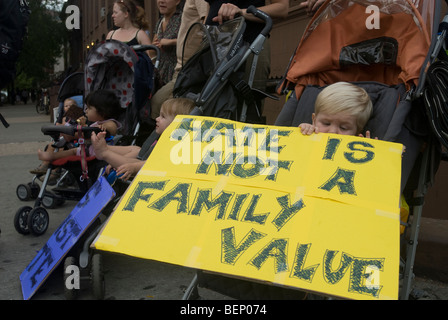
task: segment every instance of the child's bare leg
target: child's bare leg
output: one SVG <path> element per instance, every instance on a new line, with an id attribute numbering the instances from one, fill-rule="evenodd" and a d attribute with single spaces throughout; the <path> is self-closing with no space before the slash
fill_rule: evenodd
<path id="1" fill-rule="evenodd" d="M 108 150 L 121 155 L 132 158 L 136 158 L 137 157 L 139 153 L 141 148 L 137 146 L 109 146 L 108 144 Z"/>
<path id="2" fill-rule="evenodd" d="M 101 132 L 97 134 L 93 133 L 92 132 L 91 141 L 97 159 L 102 160 L 106 160 L 112 153 L 115 154 L 129 157 L 136 158 L 141 148 L 137 146 L 111 146 L 106 144 L 105 138 L 106 132 Z"/>
<path id="3" fill-rule="evenodd" d="M 91 141 L 95 154 L 96 158 L 100 160 L 104 160 L 105 155 L 108 151 L 108 146 L 105 140 L 106 132 L 99 132 L 97 136 L 93 131 L 91 137 Z"/>
<path id="4" fill-rule="evenodd" d="M 127 151 L 125 155 L 127 157 L 133 158 L 137 158 L 141 149 L 141 147 L 135 146 L 129 146 L 126 151 Z"/>

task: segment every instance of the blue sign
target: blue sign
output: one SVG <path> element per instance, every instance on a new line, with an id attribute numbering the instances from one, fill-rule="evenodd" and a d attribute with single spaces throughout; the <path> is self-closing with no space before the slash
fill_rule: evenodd
<path id="1" fill-rule="evenodd" d="M 50 238 L 45 245 L 22 273 L 20 277 L 22 288 L 22 293 L 25 300 L 30 299 L 50 274 L 58 265 L 71 248 L 75 245 L 81 236 L 100 214 L 102 210 L 115 195 L 114 191 L 110 185 L 104 177 L 100 177 L 81 200 Z"/>

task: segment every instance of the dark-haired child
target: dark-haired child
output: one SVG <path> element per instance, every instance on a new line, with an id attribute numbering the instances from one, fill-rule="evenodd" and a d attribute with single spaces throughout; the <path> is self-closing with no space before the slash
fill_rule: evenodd
<path id="1" fill-rule="evenodd" d="M 89 127 L 97 127 L 104 131 L 108 132 L 111 135 L 115 135 L 122 125 L 115 119 L 119 117 L 122 110 L 118 98 L 112 91 L 104 90 L 99 90 L 89 94 L 86 98 L 86 103 L 85 116 L 77 120 L 80 125 L 85 126 L 87 121 L 92 122 Z M 41 161 L 52 161 L 58 159 L 76 155 L 81 155 L 81 147 L 55 152 L 51 152 L 38 150 L 38 156 Z M 92 145 L 85 149 L 88 156 L 95 156 Z M 67 141 L 71 138 L 65 137 Z M 75 135 L 72 139 L 77 139 Z"/>

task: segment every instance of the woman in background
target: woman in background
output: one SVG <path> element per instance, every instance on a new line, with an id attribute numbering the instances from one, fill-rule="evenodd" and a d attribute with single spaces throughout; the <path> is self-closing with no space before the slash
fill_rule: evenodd
<path id="1" fill-rule="evenodd" d="M 158 73 L 158 86 L 159 88 L 171 81 L 177 62 L 176 48 L 177 42 L 177 38 L 181 22 L 182 11 L 178 6 L 181 0 L 157 0 L 157 4 L 161 17 L 156 24 L 155 33 L 153 40 L 153 44 L 159 47 L 161 51 L 160 61 L 160 65 L 157 71 Z"/>
<path id="2" fill-rule="evenodd" d="M 112 17 L 114 24 L 118 29 L 110 31 L 106 39 L 112 39 L 120 41 L 129 45 L 130 46 L 141 44 L 142 45 L 150 45 L 151 41 L 145 31 L 149 29 L 149 25 L 145 17 L 144 9 L 136 4 L 133 0 L 117 0 L 114 4 Z"/>

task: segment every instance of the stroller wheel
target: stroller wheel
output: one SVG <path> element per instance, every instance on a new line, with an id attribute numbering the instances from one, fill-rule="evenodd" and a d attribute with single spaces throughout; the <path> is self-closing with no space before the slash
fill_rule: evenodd
<path id="1" fill-rule="evenodd" d="M 48 227 L 49 223 L 49 216 L 45 208 L 40 207 L 36 207 L 29 212 L 27 220 L 28 227 L 31 233 L 36 236 L 39 236 L 45 233 Z"/>
<path id="2" fill-rule="evenodd" d="M 24 206 L 26 207 L 21 207 L 16 213 L 14 219 L 14 226 L 17 232 L 21 234 L 26 235 L 30 233 L 30 231 L 28 227 L 28 216 L 30 212 L 31 212 L 33 208 L 28 206 Z"/>
<path id="3" fill-rule="evenodd" d="M 103 269 L 102 264 L 102 255 L 98 253 L 94 253 L 92 257 L 91 266 L 91 280 L 94 298 L 98 300 L 103 300 L 105 295 L 105 285 Z"/>
<path id="4" fill-rule="evenodd" d="M 76 260 L 74 257 L 70 256 L 64 260 L 64 294 L 67 300 L 74 300 L 77 298 L 80 287 L 76 287 L 76 283 L 72 282 L 77 280 L 76 279 L 72 279 L 70 273 L 67 273 L 68 268 L 72 266 L 77 266 L 76 264 Z M 77 278 L 78 283 L 77 284 L 79 284 L 80 280 L 78 279 Z"/>
<path id="5" fill-rule="evenodd" d="M 46 191 L 42 199 L 42 203 L 43 207 L 49 209 L 53 209 L 57 207 L 58 203 L 58 202 L 54 194 Z"/>
<path id="6" fill-rule="evenodd" d="M 30 184 L 20 184 L 16 189 L 16 194 L 20 201 L 27 201 L 32 199 L 32 190 Z"/>

